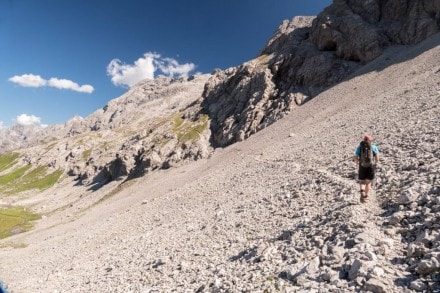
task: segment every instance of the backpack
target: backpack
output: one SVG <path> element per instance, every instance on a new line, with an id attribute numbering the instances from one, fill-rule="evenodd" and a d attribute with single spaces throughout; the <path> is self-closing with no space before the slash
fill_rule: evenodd
<path id="1" fill-rule="evenodd" d="M 372 167 L 373 165 L 373 153 L 371 145 L 371 143 L 367 141 L 362 141 L 360 144 L 360 165 L 363 167 Z"/>

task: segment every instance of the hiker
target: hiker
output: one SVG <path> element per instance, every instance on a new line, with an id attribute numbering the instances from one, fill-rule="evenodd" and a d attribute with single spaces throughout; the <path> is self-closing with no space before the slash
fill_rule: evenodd
<path id="1" fill-rule="evenodd" d="M 361 202 L 366 202 L 368 197 L 369 192 L 371 189 L 371 184 L 375 177 L 375 173 L 376 167 L 379 161 L 379 151 L 376 145 L 372 144 L 372 137 L 369 135 L 365 135 L 364 139 L 356 149 L 355 154 L 356 154 L 355 159 L 359 166 L 359 173 L 358 180 L 359 178 L 361 196 L 360 199 Z"/>

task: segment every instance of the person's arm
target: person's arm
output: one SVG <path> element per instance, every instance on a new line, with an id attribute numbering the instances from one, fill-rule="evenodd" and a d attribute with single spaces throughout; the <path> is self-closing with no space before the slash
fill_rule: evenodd
<path id="1" fill-rule="evenodd" d="M 360 147 L 358 146 L 355 151 L 354 161 L 358 164 L 360 163 Z"/>
<path id="2" fill-rule="evenodd" d="M 374 150 L 374 156 L 375 164 L 377 165 L 379 162 L 379 150 L 376 145 L 373 150 Z"/>

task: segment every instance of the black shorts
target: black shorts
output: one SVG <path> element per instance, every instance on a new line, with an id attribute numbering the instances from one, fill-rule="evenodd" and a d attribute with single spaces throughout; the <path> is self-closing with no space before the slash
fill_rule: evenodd
<path id="1" fill-rule="evenodd" d="M 375 177 L 375 170 L 374 166 L 370 167 L 365 167 L 359 166 L 359 175 L 358 179 L 361 180 L 373 180 Z"/>

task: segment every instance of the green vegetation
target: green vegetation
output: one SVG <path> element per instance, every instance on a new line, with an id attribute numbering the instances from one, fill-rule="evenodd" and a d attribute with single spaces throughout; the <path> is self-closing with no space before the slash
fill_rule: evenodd
<path id="1" fill-rule="evenodd" d="M 29 165 L 27 165 L 13 170 L 13 171 L 1 176 L 0 177 L 0 186 L 9 184 L 10 183 L 21 177 L 29 170 L 31 166 Z"/>
<path id="2" fill-rule="evenodd" d="M 14 194 L 30 190 L 37 189 L 41 191 L 50 187 L 54 185 L 59 179 L 63 173 L 63 170 L 57 170 L 51 173 L 48 173 L 48 167 L 40 166 L 34 169 L 31 169 L 31 165 L 27 165 L 16 169 L 0 177 L 0 192 L 7 195 Z"/>
<path id="3" fill-rule="evenodd" d="M 208 115 L 201 115 L 194 121 L 190 121 L 183 119 L 181 113 L 179 113 L 174 116 L 172 129 L 173 133 L 175 133 L 180 144 L 183 144 L 188 141 L 193 141 L 198 139 L 200 135 L 208 126 Z"/>
<path id="4" fill-rule="evenodd" d="M 46 146 L 44 150 L 45 150 L 44 154 L 48 153 L 52 148 L 53 150 L 53 146 L 54 147 L 58 144 L 55 142 L 53 143 L 52 143 Z"/>
<path id="5" fill-rule="evenodd" d="M 84 151 L 83 151 L 82 155 L 82 159 L 83 161 L 87 161 L 90 157 L 92 150 L 93 149 L 89 149 Z"/>
<path id="6" fill-rule="evenodd" d="M 25 208 L 21 207 L 14 207 L 10 208 L 0 208 L 0 239 L 2 239 L 12 235 L 27 231 L 31 229 L 32 227 L 31 221 L 37 220 L 41 218 L 38 214 L 35 214 L 26 210 Z"/>
<path id="7" fill-rule="evenodd" d="M 17 159 L 19 156 L 19 154 L 17 153 L 6 153 L 0 155 L 0 172 L 1 172 L 11 167 L 17 163 L 18 162 Z"/>

